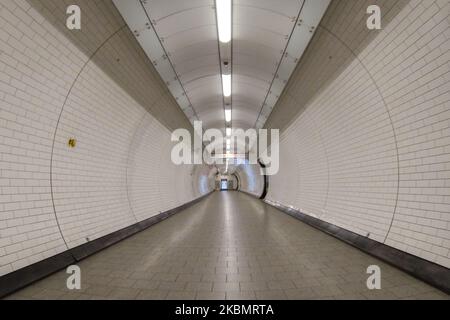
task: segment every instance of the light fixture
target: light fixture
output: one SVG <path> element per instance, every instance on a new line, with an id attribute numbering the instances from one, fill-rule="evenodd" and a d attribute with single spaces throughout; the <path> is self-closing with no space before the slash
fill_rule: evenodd
<path id="1" fill-rule="evenodd" d="M 226 74 L 228 75 L 223 74 L 225 75 L 222 75 L 223 89 L 223 95 L 226 97 L 230 97 L 231 95 L 232 88 L 231 87 L 231 74 Z"/>
<path id="2" fill-rule="evenodd" d="M 225 118 L 226 122 L 231 122 L 232 116 L 232 112 L 230 108 L 229 110 L 225 110 Z"/>
<path id="3" fill-rule="evenodd" d="M 231 18 L 232 10 L 232 0 L 216 0 L 216 7 L 217 19 L 218 27 L 219 41 L 223 43 L 227 43 L 231 41 L 232 25 L 232 16 Z"/>
<path id="4" fill-rule="evenodd" d="M 232 132 L 232 129 L 230 128 L 226 128 L 226 134 L 228 137 L 231 136 Z"/>

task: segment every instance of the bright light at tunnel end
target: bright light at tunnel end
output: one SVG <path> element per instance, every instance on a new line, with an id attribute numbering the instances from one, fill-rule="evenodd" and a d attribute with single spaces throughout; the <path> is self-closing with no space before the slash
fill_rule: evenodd
<path id="1" fill-rule="evenodd" d="M 232 11 L 232 0 L 216 0 L 216 5 L 217 21 L 218 27 L 219 41 L 223 43 L 227 43 L 231 41 L 231 37 L 232 29 L 231 25 L 232 19 L 231 15 Z"/>

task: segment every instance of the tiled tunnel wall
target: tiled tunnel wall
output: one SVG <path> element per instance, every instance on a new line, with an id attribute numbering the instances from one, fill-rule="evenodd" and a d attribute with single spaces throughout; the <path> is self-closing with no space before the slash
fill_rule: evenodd
<path id="1" fill-rule="evenodd" d="M 450 267 L 450 57 L 449 2 L 444 0 L 404 1 L 376 1 L 383 10 L 382 31 L 369 31 L 366 27 L 366 9 L 373 1 L 347 0 L 332 3 L 305 55 L 302 59 L 267 124 L 267 128 L 282 128 L 280 155 L 280 173 L 270 178 L 268 200 L 293 207 L 307 214 L 446 267 Z"/>
<path id="2" fill-rule="evenodd" d="M 98 238 L 195 199 L 209 192 L 212 186 L 208 183 L 209 168 L 197 166 L 174 166 L 170 160 L 171 144 L 170 139 L 171 129 L 192 128 L 110 1 L 76 1 L 83 9 L 82 31 L 68 31 L 65 25 L 67 3 L 59 0 L 38 1 L 6 0 L 0 2 L 0 272 L 1 276 L 79 245 Z M 76 147 L 70 148 L 67 142 L 72 138 L 76 138 Z"/>
<path id="3" fill-rule="evenodd" d="M 264 188 L 264 177 L 261 173 L 261 169 L 260 165 L 241 164 L 237 167 L 236 172 L 239 179 L 240 190 L 253 195 L 259 197 L 263 194 Z"/>
<path id="4" fill-rule="evenodd" d="M 170 130 L 190 125 L 109 0 L 72 2 L 88 8 L 81 31 L 71 32 L 64 27 L 66 2 L 58 0 L 2 0 L 0 7 L 0 276 L 102 236 L 197 198 L 211 190 L 212 172 L 208 167 L 175 167 L 170 162 Z M 283 128 L 279 175 L 269 177 L 269 200 L 298 208 L 303 212 L 444 266 L 450 267 L 450 145 L 448 0 L 409 1 L 397 0 L 377 1 L 384 11 L 383 30 L 369 32 L 365 27 L 365 8 L 374 1 L 347 0 L 333 2 L 306 53 L 268 122 L 267 128 Z M 242 190 L 260 197 L 263 185 L 258 166 L 238 167 Z M 77 138 L 76 148 L 69 148 L 67 144 L 69 138 Z"/>

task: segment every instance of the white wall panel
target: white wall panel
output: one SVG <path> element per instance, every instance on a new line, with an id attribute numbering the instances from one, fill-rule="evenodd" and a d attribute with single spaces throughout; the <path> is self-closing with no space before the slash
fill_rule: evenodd
<path id="1" fill-rule="evenodd" d="M 365 4 L 355 1 L 350 13 L 344 3 L 337 1 L 333 3 L 310 47 L 310 51 L 297 69 L 269 123 L 284 121 L 290 123 L 282 135 L 280 172 L 271 178 L 268 199 L 301 210 L 305 213 L 433 262 L 450 268 L 450 128 L 450 81 L 448 15 L 449 5 L 447 1 L 422 1 L 400 2 L 384 20 L 383 30 L 377 33 L 356 33 L 365 26 L 355 26 L 352 18 L 365 16 Z M 288 114 L 291 109 L 299 115 L 291 122 Z M 347 29 L 350 24 L 356 30 L 352 33 Z M 312 96 L 306 100 L 304 92 L 309 92 Z"/>
<path id="2" fill-rule="evenodd" d="M 260 169 L 260 165 L 241 164 L 237 167 L 236 172 L 239 179 L 240 186 L 240 190 L 254 195 L 260 197 L 264 190 L 264 177 L 261 173 Z"/>
<path id="3" fill-rule="evenodd" d="M 160 111 L 156 116 L 161 117 L 170 112 L 171 116 L 168 122 L 176 126 L 189 121 L 171 111 L 177 105 L 142 53 L 137 50 L 138 46 L 110 2 L 82 2 L 87 14 L 107 15 L 110 22 L 98 31 L 100 25 L 88 22 L 75 38 L 63 25 L 48 23 L 47 16 L 65 19 L 65 7 L 62 1 L 46 2 L 5 0 L 0 3 L 0 255 L 0 276 L 60 253 L 68 249 L 95 239 L 195 199 L 211 190 L 202 177 L 209 175 L 209 170 L 187 166 L 176 167 L 170 162 L 171 131 L 147 111 Z M 69 138 L 76 138 L 76 148 L 68 148 Z M 198 174 L 191 176 L 194 168 Z"/>
<path id="4" fill-rule="evenodd" d="M 118 230 L 136 222 L 130 210 L 127 195 L 126 175 L 129 146 L 132 142 L 135 130 L 146 111 L 129 97 L 94 64 L 90 62 L 81 73 L 70 93 L 61 116 L 55 141 L 52 164 L 53 168 L 52 179 L 56 214 L 63 235 L 69 247 L 74 247 Z M 76 137 L 77 143 L 76 148 L 69 148 L 67 144 L 70 137 Z"/>

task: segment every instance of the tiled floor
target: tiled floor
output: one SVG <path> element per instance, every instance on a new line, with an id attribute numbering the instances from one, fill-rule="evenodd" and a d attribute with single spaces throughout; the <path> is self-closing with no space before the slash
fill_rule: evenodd
<path id="1" fill-rule="evenodd" d="M 366 254 L 291 217 L 259 201 L 241 193 L 232 192 L 214 194 L 183 212 L 93 256 L 79 263 L 82 273 L 82 290 L 70 292 L 66 287 L 67 274 L 63 271 L 51 276 L 12 295 L 11 299 L 257 299 L 448 299 L 447 295 Z M 382 273 L 382 290 L 369 291 L 366 286 L 366 267 L 375 264 L 380 266 Z"/>

